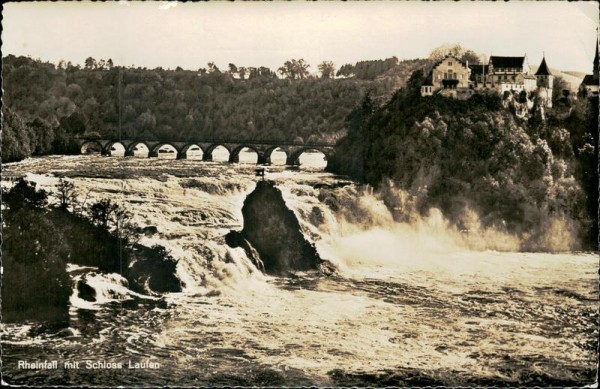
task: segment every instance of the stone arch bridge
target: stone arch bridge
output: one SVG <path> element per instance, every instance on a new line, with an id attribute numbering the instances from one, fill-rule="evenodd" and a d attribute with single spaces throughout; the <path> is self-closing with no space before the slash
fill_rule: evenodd
<path id="1" fill-rule="evenodd" d="M 213 151 L 219 146 L 225 147 L 229 153 L 229 162 L 238 163 L 240 153 L 245 147 L 253 150 L 258 155 L 257 164 L 271 164 L 271 155 L 275 149 L 283 150 L 286 154 L 286 165 L 298 166 L 300 156 L 304 151 L 315 150 L 323 153 L 328 161 L 334 150 L 334 143 L 312 143 L 265 141 L 240 141 L 236 142 L 219 140 L 166 141 L 162 140 L 120 139 L 86 137 L 77 139 L 81 152 L 84 153 L 86 148 L 93 145 L 100 149 L 101 155 L 110 155 L 113 148 L 116 144 L 121 144 L 125 150 L 125 156 L 133 156 L 137 146 L 144 145 L 148 150 L 148 157 L 157 157 L 160 149 L 166 146 L 171 146 L 177 151 L 177 159 L 186 159 L 188 151 L 192 148 L 197 147 L 202 151 L 202 160 L 211 162 Z"/>

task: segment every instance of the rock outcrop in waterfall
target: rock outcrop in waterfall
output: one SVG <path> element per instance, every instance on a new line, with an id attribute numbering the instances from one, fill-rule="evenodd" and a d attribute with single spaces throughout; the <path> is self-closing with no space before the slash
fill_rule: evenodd
<path id="1" fill-rule="evenodd" d="M 332 270 L 332 265 L 327 261 L 322 260 L 314 245 L 309 242 L 302 233 L 299 221 L 293 211 L 287 207 L 281 192 L 271 181 L 259 181 L 254 191 L 246 197 L 242 210 L 244 222 L 242 233 L 231 232 L 226 240 L 230 246 L 241 247 L 248 251 L 245 245 L 231 243 L 247 241 L 258 253 L 266 274 L 285 275 L 290 271 L 319 270 L 329 274 Z"/>

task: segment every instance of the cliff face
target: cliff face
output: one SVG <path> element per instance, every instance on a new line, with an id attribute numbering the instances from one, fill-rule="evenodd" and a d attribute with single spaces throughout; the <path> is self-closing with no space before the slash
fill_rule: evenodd
<path id="1" fill-rule="evenodd" d="M 259 181 L 254 191 L 246 198 L 242 210 L 244 225 L 241 235 L 257 250 L 264 265 L 264 271 L 270 274 L 283 275 L 292 270 L 304 270 L 319 269 L 322 261 L 315 247 L 304 238 L 298 220 L 293 212 L 287 208 L 280 190 L 275 187 L 273 183 L 266 181 Z"/>

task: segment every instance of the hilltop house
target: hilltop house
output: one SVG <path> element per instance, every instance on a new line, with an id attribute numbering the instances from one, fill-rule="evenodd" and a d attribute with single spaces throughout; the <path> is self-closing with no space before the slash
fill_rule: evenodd
<path id="1" fill-rule="evenodd" d="M 421 96 L 428 96 L 438 93 L 448 97 L 463 99 L 471 97 L 475 93 L 488 90 L 494 90 L 501 94 L 507 91 L 517 92 L 521 91 L 530 92 L 537 90 L 545 101 L 547 107 L 551 107 L 552 86 L 553 78 L 547 66 L 544 58 L 535 76 L 531 74 L 526 55 L 519 57 L 491 56 L 487 65 L 483 64 L 474 64 L 470 65 L 450 54 L 434 65 L 421 88 Z"/>
<path id="2" fill-rule="evenodd" d="M 536 77 L 530 74 L 530 70 L 526 55 L 519 57 L 491 56 L 489 60 L 486 82 L 489 83 L 491 88 L 495 88 L 501 94 L 507 91 L 518 91 L 525 90 L 527 93 L 536 89 Z"/>
<path id="3" fill-rule="evenodd" d="M 585 93 L 588 97 L 599 96 L 599 86 L 600 82 L 599 71 L 599 61 L 598 42 L 597 40 L 595 55 L 593 63 L 593 73 L 585 76 L 580 86 L 580 91 Z"/>
<path id="4" fill-rule="evenodd" d="M 469 84 L 471 70 L 469 69 L 468 62 L 463 62 L 452 54 L 448 54 L 435 64 L 430 72 L 421 88 L 421 92 L 422 96 L 428 96 L 436 93 L 440 93 L 445 96 L 462 99 L 469 97 L 474 93 Z"/>

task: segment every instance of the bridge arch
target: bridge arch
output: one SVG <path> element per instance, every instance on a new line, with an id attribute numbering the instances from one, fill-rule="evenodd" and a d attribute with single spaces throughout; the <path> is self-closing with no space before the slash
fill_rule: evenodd
<path id="1" fill-rule="evenodd" d="M 190 143 L 192 144 L 187 144 L 181 149 L 179 157 L 183 159 L 202 159 L 205 152 L 201 146 L 195 143 Z"/>
<path id="2" fill-rule="evenodd" d="M 172 159 L 180 158 L 180 150 L 176 146 L 169 142 L 160 142 L 153 147 L 149 152 L 149 157 L 168 157 Z"/>
<path id="3" fill-rule="evenodd" d="M 295 166 L 299 166 L 303 165 L 310 168 L 319 169 L 325 169 L 327 165 L 328 159 L 327 153 L 323 150 L 318 147 L 308 145 L 310 146 L 299 148 L 289 155 L 286 164 L 288 165 Z"/>
<path id="4" fill-rule="evenodd" d="M 254 146 L 245 144 L 241 144 L 232 150 L 230 155 L 229 162 L 236 163 L 240 163 L 240 153 L 246 149 L 250 150 L 256 154 L 256 162 L 253 163 L 262 164 L 266 163 L 265 157 L 261 150 Z"/>
<path id="5" fill-rule="evenodd" d="M 125 156 L 139 156 L 140 153 L 146 152 L 146 156 L 147 158 L 150 154 L 151 149 L 148 146 L 144 141 L 134 141 L 127 147 L 126 151 Z"/>
<path id="6" fill-rule="evenodd" d="M 103 154 L 110 156 L 119 155 L 123 156 L 126 155 L 127 149 L 126 147 L 122 142 L 118 141 L 109 141 L 105 146 L 103 150 Z"/>
<path id="7" fill-rule="evenodd" d="M 288 157 L 290 153 L 283 148 L 279 146 L 274 146 L 267 148 L 264 155 L 265 157 L 265 163 L 279 165 L 285 165 Z"/>
<path id="8" fill-rule="evenodd" d="M 97 152 L 103 155 L 104 153 L 104 148 L 103 148 L 101 143 L 97 141 L 93 140 L 88 140 L 90 141 L 86 141 L 81 145 L 80 150 L 81 154 L 91 154 L 95 152 Z"/>
<path id="9" fill-rule="evenodd" d="M 214 158 L 213 153 L 214 153 L 216 149 L 218 153 L 219 152 L 219 148 L 225 149 L 227 151 L 228 155 L 226 159 L 225 160 L 224 156 L 218 159 L 220 160 L 227 161 L 230 159 L 231 154 L 231 150 L 225 145 L 220 143 L 215 143 L 217 144 L 212 144 L 204 150 L 203 159 L 205 161 L 213 161 Z"/>

